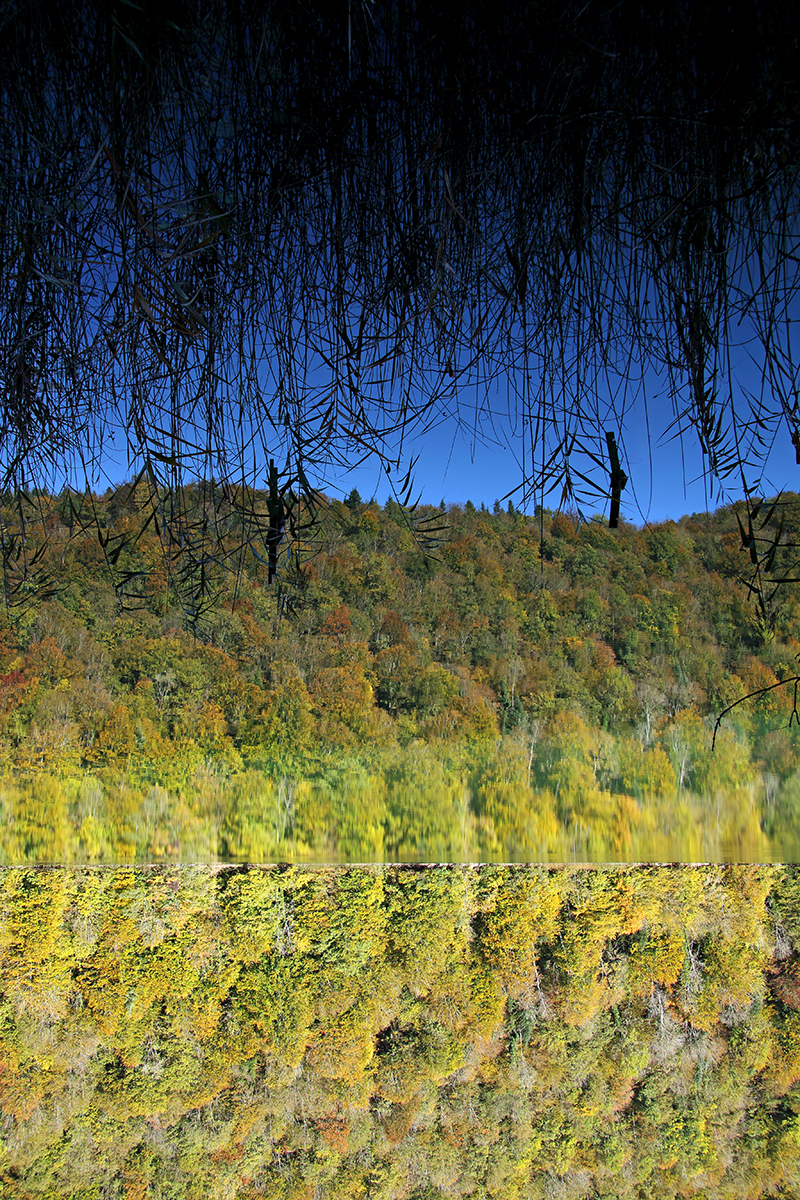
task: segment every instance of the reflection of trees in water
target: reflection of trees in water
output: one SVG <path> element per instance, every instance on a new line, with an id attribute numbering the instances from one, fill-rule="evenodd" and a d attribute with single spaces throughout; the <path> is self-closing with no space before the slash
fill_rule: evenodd
<path id="1" fill-rule="evenodd" d="M 285 759 L 276 778 L 255 769 L 225 772 L 221 763 L 209 761 L 188 773 L 180 760 L 167 763 L 174 777 L 168 788 L 136 776 L 88 775 L 82 779 L 58 778 L 39 772 L 0 783 L 0 802 L 5 832 L 1 852 L 7 863 L 242 860 L 251 862 L 544 861 L 764 861 L 794 858 L 797 846 L 796 812 L 800 810 L 800 780 L 791 778 L 778 789 L 773 774 L 760 786 L 740 742 L 723 729 L 712 754 L 709 729 L 696 715 L 683 713 L 665 732 L 666 749 L 592 727 L 567 712 L 549 722 L 533 721 L 494 743 L 471 745 L 420 743 L 342 754 L 324 764 Z M 677 793 L 682 764 L 685 787 Z"/>

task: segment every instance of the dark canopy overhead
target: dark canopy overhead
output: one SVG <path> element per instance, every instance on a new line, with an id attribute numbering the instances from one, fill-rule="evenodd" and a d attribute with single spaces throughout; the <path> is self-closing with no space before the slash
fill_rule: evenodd
<path id="1" fill-rule="evenodd" d="M 0 373 L 3 401 L 0 459 L 4 489 L 55 488 L 112 461 L 119 475 L 145 472 L 169 534 L 181 520 L 180 484 L 213 477 L 233 504 L 247 504 L 244 483 L 261 485 L 273 458 L 286 496 L 312 491 L 330 467 L 373 453 L 403 479 L 407 437 L 454 410 L 477 431 L 490 429 L 495 381 L 509 392 L 526 498 L 555 494 L 570 504 L 614 491 L 606 432 L 614 432 L 624 461 L 626 418 L 643 401 L 643 374 L 660 373 L 671 394 L 673 427 L 697 437 L 711 477 L 741 476 L 752 487 L 772 438 L 791 438 L 800 453 L 800 417 L 790 333 L 797 281 L 798 60 L 795 4 L 715 4 L 566 3 L 426 5 L 360 0 L 329 5 L 252 2 L 94 4 L 79 0 L 74 6 L 11 3 L 0 36 Z M 747 397 L 736 390 L 736 366 L 745 356 L 757 363 L 765 386 Z M 185 515 L 185 546 L 204 542 Z"/>

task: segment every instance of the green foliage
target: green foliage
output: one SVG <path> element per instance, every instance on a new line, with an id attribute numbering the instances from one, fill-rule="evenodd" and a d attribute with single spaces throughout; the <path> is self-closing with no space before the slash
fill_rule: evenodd
<path id="1" fill-rule="evenodd" d="M 0 1182 L 9 1196 L 295 1196 L 322 1188 L 332 1196 L 436 1194 L 457 1184 L 481 1195 L 548 1196 L 555 1183 L 569 1195 L 750 1198 L 791 1193 L 799 1162 L 800 1008 L 794 871 L 775 867 L 645 867 L 609 870 L 450 866 L 445 867 L 16 869 L 0 871 L 0 1101 L 3 1111 Z"/>
<path id="2" fill-rule="evenodd" d="M 165 574 L 158 589 L 153 575 L 141 609 L 119 609 L 110 577 L 96 571 L 96 545 L 78 532 L 63 550 L 64 594 L 38 602 L 3 627 L 0 649 L 0 795 L 7 832 L 0 853 L 10 862 L 218 855 L 272 860 L 323 857 L 477 858 L 793 857 L 798 843 L 800 731 L 791 718 L 791 690 L 772 687 L 795 670 L 796 641 L 790 596 L 768 645 L 758 638 L 737 578 L 737 509 L 642 530 L 624 525 L 616 531 L 560 513 L 542 515 L 542 527 L 523 514 L 452 508 L 438 555 L 423 562 L 396 502 L 381 507 L 351 495 L 347 504 L 320 502 L 320 541 L 276 597 L 268 587 L 265 563 L 220 576 L 217 607 L 189 637 Z M 112 538 L 132 517 L 125 490 L 93 501 Z M 714 712 L 757 688 L 774 689 L 727 716 L 711 751 Z M 136 542 L 142 562 L 160 559 L 155 531 L 148 526 Z M 80 778 L 96 780 L 103 803 L 83 811 Z M 795 536 L 796 507 L 787 502 L 784 536 Z M 57 518 L 58 502 L 42 494 L 38 501 Z"/>

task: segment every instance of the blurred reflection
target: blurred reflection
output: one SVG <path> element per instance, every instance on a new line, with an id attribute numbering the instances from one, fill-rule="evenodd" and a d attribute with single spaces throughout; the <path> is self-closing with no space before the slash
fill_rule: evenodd
<path id="1" fill-rule="evenodd" d="M 61 778 L 42 772 L 0 781 L 0 820 L 3 826 L 0 863 L 13 866 L 28 863 L 222 862 L 632 862 L 785 861 L 800 858 L 800 773 L 770 795 L 750 786 L 719 788 L 702 794 L 680 791 L 657 779 L 661 751 L 638 752 L 628 770 L 627 790 L 609 790 L 600 756 L 593 767 L 567 758 L 548 760 L 548 787 L 538 786 L 526 755 L 504 742 L 483 760 L 469 764 L 419 743 L 371 766 L 354 758 L 337 760 L 309 777 L 272 778 L 253 770 L 226 777 L 211 770 L 193 775 L 189 784 L 172 788 L 87 775 Z"/>

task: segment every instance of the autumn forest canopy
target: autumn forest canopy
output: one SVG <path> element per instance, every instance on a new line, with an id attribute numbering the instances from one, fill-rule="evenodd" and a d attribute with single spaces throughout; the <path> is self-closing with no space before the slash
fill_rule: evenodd
<path id="1" fill-rule="evenodd" d="M 506 1200 L 548 1200 L 554 1195 L 611 1199 L 788 1200 L 800 1169 L 800 877 L 792 866 L 691 866 L 596 869 L 453 865 L 428 868 L 100 868 L 0 870 L 1 1105 L 0 1185 L 8 1196 L 128 1199 L 135 1196 L 299 1200 L 315 1192 L 335 1200 L 432 1200 L 439 1195 Z"/>
<path id="2" fill-rule="evenodd" d="M 795 3 L 686 3 L 301 3 L 296 0 L 78 0 L 69 6 L 10 0 L 0 19 L 0 1191 L 12 1197 L 432 1200 L 437 1197 L 789 1200 L 800 1176 L 800 875 L 800 678 L 800 495 L 775 495 L 766 473 L 773 446 L 800 448 L 796 347 L 800 119 Z M 435 507 L 418 499 L 413 446 L 445 422 L 508 451 L 510 501 Z M 718 510 L 639 528 L 624 520 L 645 446 L 666 436 L 697 453 Z M 332 484 L 367 462 L 386 480 L 385 504 Z"/>
<path id="3" fill-rule="evenodd" d="M 406 0 L 318 5 L 289 0 L 79 0 L 68 6 L 10 0 L 0 21 L 0 1192 L 19 1197 L 431 1200 L 435 1197 L 789 1200 L 800 1176 L 800 924 L 799 495 L 775 492 L 766 473 L 773 446 L 800 448 L 796 347 L 800 114 L 795 3 L 565 3 L 422 5 Z M 422 503 L 414 479 L 414 444 L 447 421 L 471 443 L 507 447 L 510 492 L 492 507 Z M 717 511 L 639 528 L 624 520 L 643 449 L 663 437 L 698 452 Z M 384 505 L 331 482 L 367 462 L 387 481 Z"/>
<path id="4" fill-rule="evenodd" d="M 794 715 L 798 592 L 791 584 L 758 591 L 757 567 L 742 544 L 744 504 L 644 529 L 543 511 L 530 518 L 513 508 L 420 510 L 418 516 L 440 527 L 436 549 L 423 552 L 397 503 L 318 501 L 315 537 L 272 584 L 268 560 L 243 549 L 238 507 L 219 508 L 226 558 L 209 567 L 201 598 L 179 560 L 165 563 L 154 519 L 141 531 L 154 497 L 142 482 L 97 495 L 31 496 L 38 513 L 26 543 L 33 565 L 17 576 L 14 605 L 0 630 L 0 798 L 5 862 L 232 858 L 265 861 L 794 859 L 800 801 L 800 735 Z M 800 515 L 797 496 L 785 496 L 778 507 L 764 503 L 761 535 L 774 548 L 772 577 L 793 576 Z M 764 694 L 730 709 L 711 742 L 717 715 L 759 689 Z M 266 491 L 249 498 L 256 517 L 270 502 Z M 204 502 L 190 491 L 180 500 L 187 513 Z"/>

